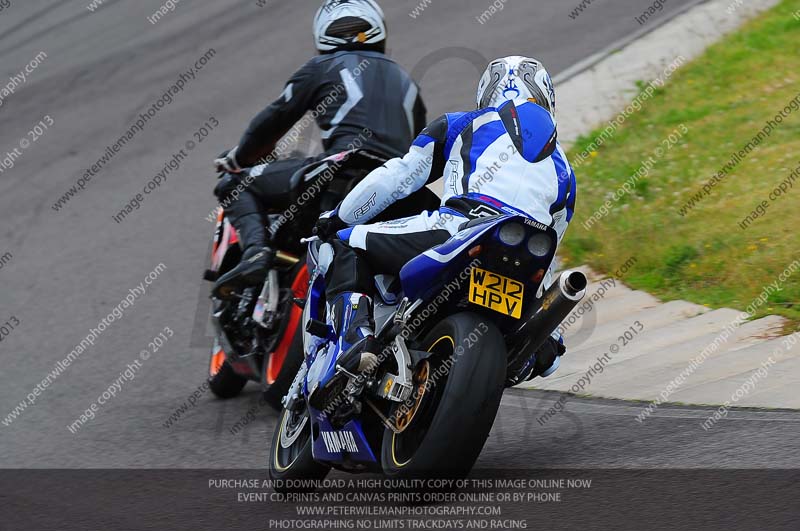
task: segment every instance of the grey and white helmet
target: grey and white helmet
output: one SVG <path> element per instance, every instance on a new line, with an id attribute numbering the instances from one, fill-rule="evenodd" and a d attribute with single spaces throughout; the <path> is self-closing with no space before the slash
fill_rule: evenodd
<path id="1" fill-rule="evenodd" d="M 330 52 L 344 47 L 361 46 L 374 46 L 385 44 L 387 33 L 385 18 L 382 8 L 373 0 L 326 0 L 317 12 L 314 21 L 314 38 L 317 49 L 322 53 Z"/>
<path id="2" fill-rule="evenodd" d="M 478 108 L 497 107 L 507 100 L 517 101 L 526 100 L 537 104 L 546 109 L 555 119 L 556 99 L 552 79 L 540 61 L 536 59 L 520 56 L 510 56 L 492 61 L 487 68 L 480 81 L 477 94 L 477 100 Z"/>

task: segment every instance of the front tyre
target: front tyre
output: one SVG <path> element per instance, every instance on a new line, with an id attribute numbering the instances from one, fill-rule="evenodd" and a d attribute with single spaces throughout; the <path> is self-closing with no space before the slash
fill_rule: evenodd
<path id="1" fill-rule="evenodd" d="M 283 409 L 279 417 L 273 437 L 269 461 L 269 477 L 275 483 L 274 487 L 277 492 L 288 492 L 313 490 L 314 482 L 324 479 L 330 470 L 328 466 L 318 463 L 313 459 L 312 450 L 311 425 L 307 410 L 304 406 L 301 411 L 291 411 Z"/>
<path id="2" fill-rule="evenodd" d="M 502 335 L 492 322 L 484 322 L 477 314 L 461 313 L 446 318 L 428 333 L 422 344 L 422 349 L 433 354 L 415 367 L 414 391 L 408 402 L 393 408 L 392 419 L 398 419 L 397 425 L 403 429 L 399 434 L 385 428 L 382 445 L 381 460 L 384 473 L 391 477 L 415 477 L 437 475 L 452 477 L 463 477 L 467 475 L 480 454 L 491 429 L 501 400 L 506 372 L 506 351 Z"/>

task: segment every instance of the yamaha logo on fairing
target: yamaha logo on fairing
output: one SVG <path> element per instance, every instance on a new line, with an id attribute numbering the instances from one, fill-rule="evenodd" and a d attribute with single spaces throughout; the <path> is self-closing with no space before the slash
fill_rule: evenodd
<path id="1" fill-rule="evenodd" d="M 525 224 L 533 227 L 537 229 L 542 231 L 546 231 L 548 227 L 547 226 L 532 219 L 527 219 L 523 221 Z"/>
<path id="2" fill-rule="evenodd" d="M 352 432 L 348 431 L 333 432 L 331 431 L 321 431 L 321 435 L 327 451 L 331 453 L 340 453 L 344 451 L 355 453 L 359 451 L 355 438 Z"/>

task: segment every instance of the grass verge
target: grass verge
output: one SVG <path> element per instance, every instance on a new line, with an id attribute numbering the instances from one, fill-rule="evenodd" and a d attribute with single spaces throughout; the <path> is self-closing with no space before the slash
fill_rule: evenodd
<path id="1" fill-rule="evenodd" d="M 614 272 L 620 257 L 636 256 L 638 264 L 626 274 L 625 281 L 634 288 L 645 290 L 665 300 L 685 299 L 712 307 L 731 307 L 744 310 L 768 290 L 765 303 L 756 306 L 755 317 L 777 313 L 790 319 L 789 331 L 800 330 L 800 0 L 785 0 L 707 50 L 703 55 L 685 66 L 606 142 L 575 170 L 579 179 L 578 208 L 563 246 L 567 264 L 588 263 L 601 271 Z M 600 134 L 600 130 L 577 140 L 571 154 L 583 153 Z M 638 171 L 640 176 L 631 191 L 616 200 L 611 196 Z M 787 115 L 766 134 L 767 123 L 783 111 Z M 605 203 L 610 201 L 607 215 L 589 222 Z M 786 190 L 774 193 L 783 182 Z M 775 285 L 783 272 L 786 280 Z M 715 175 L 723 175 L 710 185 Z"/>

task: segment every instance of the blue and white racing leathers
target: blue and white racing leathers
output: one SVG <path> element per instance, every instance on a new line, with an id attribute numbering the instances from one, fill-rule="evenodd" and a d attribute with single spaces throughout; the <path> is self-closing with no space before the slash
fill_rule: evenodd
<path id="1" fill-rule="evenodd" d="M 345 198 L 338 211 L 342 220 L 353 227 L 339 233 L 344 245 L 338 245 L 335 255 L 346 261 L 341 252 L 347 248 L 360 249 L 359 256 L 365 258 L 371 272 L 397 274 L 405 263 L 419 254 L 445 241 L 459 230 L 460 225 L 473 218 L 507 212 L 518 213 L 555 228 L 560 242 L 573 215 L 576 196 L 576 178 L 565 154 L 557 141 L 555 125 L 550 113 L 534 103 L 509 101 L 500 107 L 445 115 L 430 124 L 416 139 L 406 156 L 389 161 L 371 173 Z M 445 178 L 440 210 L 396 221 L 372 224 L 366 224 L 392 203 L 440 179 Z M 336 268 L 334 259 L 334 270 L 340 270 L 329 289 L 370 293 L 372 278 L 362 278 L 368 273 L 350 263 Z M 552 283 L 552 275 L 549 271 L 544 285 Z"/>

